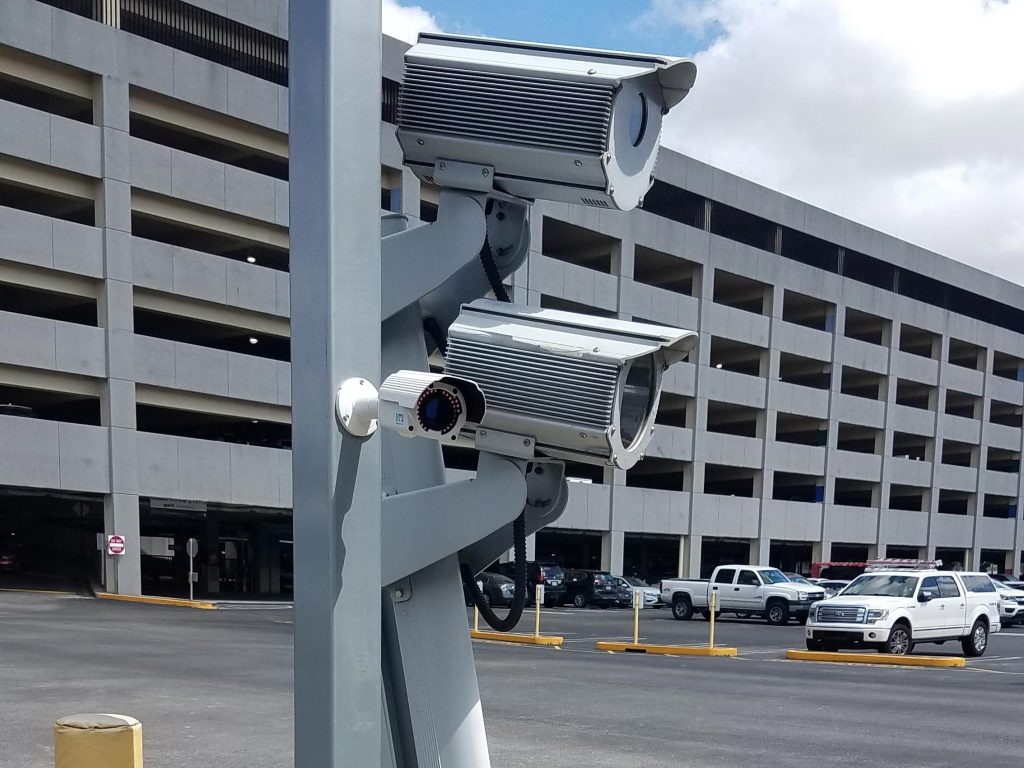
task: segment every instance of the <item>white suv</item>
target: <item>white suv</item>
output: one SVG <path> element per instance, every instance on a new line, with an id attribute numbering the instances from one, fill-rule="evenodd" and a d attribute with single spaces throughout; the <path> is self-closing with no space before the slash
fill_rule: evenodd
<path id="1" fill-rule="evenodd" d="M 949 640 L 959 640 L 966 656 L 981 656 L 987 648 L 989 635 L 1001 629 L 1001 598 L 987 574 L 926 570 L 920 571 L 889 570 L 864 573 L 845 588 L 842 595 L 816 603 L 811 609 L 805 629 L 806 645 L 809 650 L 837 650 L 841 648 L 867 647 L 898 655 L 909 654 L 917 643 L 943 643 Z"/>

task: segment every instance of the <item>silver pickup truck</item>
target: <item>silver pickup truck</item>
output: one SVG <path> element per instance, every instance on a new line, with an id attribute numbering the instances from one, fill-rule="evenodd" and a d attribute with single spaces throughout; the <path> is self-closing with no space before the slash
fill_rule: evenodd
<path id="1" fill-rule="evenodd" d="M 785 625 L 792 617 L 804 624 L 813 603 L 825 597 L 824 590 L 804 583 L 791 582 L 779 569 L 764 566 L 742 565 L 718 566 L 713 572 L 710 580 L 665 580 L 661 582 L 661 600 L 672 607 L 672 615 L 679 620 L 689 620 L 696 610 L 706 618 L 710 617 L 710 601 L 712 593 L 716 595 L 716 612 L 728 612 L 742 616 L 763 615 L 771 625 Z"/>

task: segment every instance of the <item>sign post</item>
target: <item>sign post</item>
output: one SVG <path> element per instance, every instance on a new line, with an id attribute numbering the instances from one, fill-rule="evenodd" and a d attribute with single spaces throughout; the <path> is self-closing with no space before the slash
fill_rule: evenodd
<path id="1" fill-rule="evenodd" d="M 380 159 L 381 77 L 381 3 L 362 0 L 291 0 L 289 7 L 289 76 L 291 368 L 292 375 L 294 570 L 294 765 L 298 768 L 375 768 L 382 765 L 382 721 L 381 584 L 381 438 L 357 438 L 340 429 L 335 413 L 336 390 L 349 378 L 363 378 L 379 386 L 381 369 Z"/>
<path id="2" fill-rule="evenodd" d="M 194 571 L 194 558 L 198 552 L 198 541 L 194 538 L 189 538 L 186 544 L 186 550 L 189 560 L 188 576 L 189 586 L 189 601 L 193 600 L 193 589 L 197 574 Z"/>

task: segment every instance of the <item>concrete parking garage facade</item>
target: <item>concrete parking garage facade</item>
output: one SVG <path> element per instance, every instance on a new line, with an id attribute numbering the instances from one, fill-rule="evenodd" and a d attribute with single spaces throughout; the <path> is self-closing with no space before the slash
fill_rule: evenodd
<path id="1" fill-rule="evenodd" d="M 0 7 L 0 401 L 0 418 L 0 534 L 39 561 L 79 558 L 82 569 L 103 569 L 108 588 L 127 593 L 183 589 L 184 540 L 200 539 L 200 594 L 289 592 L 291 505 L 286 43 L 286 2 L 9 0 Z M 510 281 L 517 302 L 697 329 L 701 340 L 694 359 L 671 370 L 649 457 L 629 472 L 570 465 L 571 499 L 561 520 L 530 542 L 533 556 L 656 578 L 676 573 L 698 575 L 721 561 L 742 559 L 802 570 L 815 560 L 914 555 L 1019 573 L 1024 334 L 1024 288 L 666 150 L 642 210 L 625 213 L 565 204 L 536 203 L 529 261 Z M 404 45 L 385 37 L 383 69 L 381 209 L 430 221 L 438 193 L 403 169 L 392 126 Z M 98 555 L 96 534 L 124 534 L 129 552 L 116 560 Z M 454 476 L 472 467 L 472 455 L 447 454 Z M 173 35 L 175 20 L 187 19 L 192 36 Z"/>

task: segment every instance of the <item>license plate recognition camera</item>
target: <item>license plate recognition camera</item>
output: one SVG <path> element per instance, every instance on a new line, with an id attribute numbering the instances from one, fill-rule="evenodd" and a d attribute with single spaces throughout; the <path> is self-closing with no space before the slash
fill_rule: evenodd
<path id="1" fill-rule="evenodd" d="M 397 135 L 408 165 L 421 179 L 444 186 L 441 174 L 455 163 L 478 165 L 488 172 L 480 178 L 495 189 L 519 198 L 552 200 L 625 210 L 638 206 L 653 179 L 663 116 L 686 96 L 696 78 L 696 65 L 685 59 L 436 34 L 421 34 L 418 43 L 407 52 L 405 76 L 399 103 Z"/>

